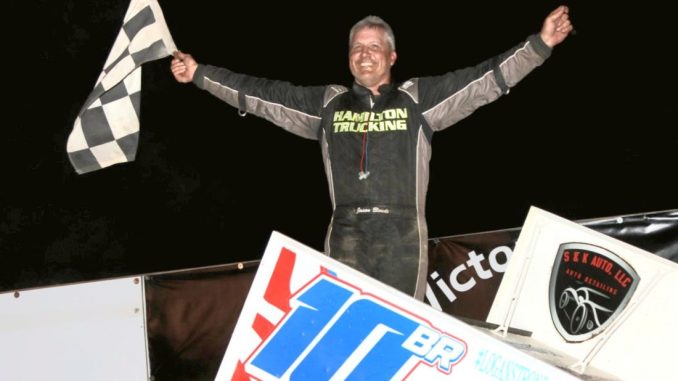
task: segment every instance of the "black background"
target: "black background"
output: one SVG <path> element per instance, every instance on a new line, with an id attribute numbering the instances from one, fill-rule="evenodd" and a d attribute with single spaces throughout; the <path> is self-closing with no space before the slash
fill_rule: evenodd
<path id="1" fill-rule="evenodd" d="M 4 59 L 5 99 L 1 162 L 4 181 L 0 189 L 0 290 L 259 259 L 274 229 L 321 251 L 331 209 L 318 143 L 300 138 L 255 117 L 240 118 L 235 110 L 193 86 L 177 84 L 169 72 L 169 57 L 143 66 L 141 136 L 137 161 L 78 176 L 69 164 L 64 145 L 79 110 L 94 85 L 119 30 L 129 1 L 62 1 L 30 0 L 7 12 L 20 26 L 6 31 Z M 612 2 L 570 1 L 571 17 L 578 32 L 556 48 L 551 58 L 509 93 L 449 129 L 434 135 L 427 213 L 431 238 L 521 226 L 531 204 L 572 220 L 676 209 L 676 176 L 675 69 L 669 53 L 676 45 L 668 11 L 649 2 L 628 6 Z M 399 57 L 393 72 L 397 80 L 436 74 L 474 64 L 509 48 L 540 29 L 543 19 L 560 2 L 456 2 L 424 1 L 320 2 L 312 8 L 300 2 L 225 2 L 197 1 L 160 1 L 176 45 L 202 62 L 227 67 L 235 71 L 307 85 L 352 83 L 347 64 L 348 29 L 365 14 L 379 14 L 394 27 Z"/>

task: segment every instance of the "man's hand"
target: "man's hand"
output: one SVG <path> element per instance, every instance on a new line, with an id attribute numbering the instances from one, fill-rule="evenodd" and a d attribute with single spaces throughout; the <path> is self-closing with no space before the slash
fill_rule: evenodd
<path id="1" fill-rule="evenodd" d="M 573 27 L 569 19 L 569 7 L 562 5 L 557 8 L 548 15 L 545 20 L 540 34 L 541 39 L 550 47 L 552 48 L 566 39 L 569 34 L 573 31 Z"/>
<path id="2" fill-rule="evenodd" d="M 188 83 L 192 81 L 195 72 L 198 64 L 193 58 L 190 54 L 186 54 L 180 51 L 176 51 L 173 56 L 174 57 L 171 62 L 171 71 L 177 81 L 181 83 Z"/>

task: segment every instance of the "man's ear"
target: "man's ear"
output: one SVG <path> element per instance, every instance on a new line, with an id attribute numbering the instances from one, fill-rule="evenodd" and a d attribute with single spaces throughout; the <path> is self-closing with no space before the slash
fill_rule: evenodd
<path id="1" fill-rule="evenodd" d="M 394 51 L 392 51 L 390 57 L 390 64 L 392 67 L 395 63 L 397 58 L 397 53 Z"/>

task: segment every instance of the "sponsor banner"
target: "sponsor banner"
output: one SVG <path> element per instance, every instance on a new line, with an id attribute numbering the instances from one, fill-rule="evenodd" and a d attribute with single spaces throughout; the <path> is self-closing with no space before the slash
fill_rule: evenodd
<path id="1" fill-rule="evenodd" d="M 512 255 L 515 244 L 520 232 L 520 228 L 447 237 L 429 240 L 429 274 L 424 301 L 436 309 L 451 315 L 459 317 L 485 321 L 495 296 Z"/>
<path id="2" fill-rule="evenodd" d="M 516 242 L 521 232 L 520 228 L 508 229 L 429 239 L 429 273 L 425 302 L 437 309 L 458 317 L 485 321 L 514 250 Z M 578 221 L 582 225 L 601 233 L 633 245 L 674 262 L 678 262 L 678 210 L 655 212 Z"/>
<path id="3" fill-rule="evenodd" d="M 333 260 L 274 231 L 262 259 L 215 380 L 425 380 L 453 379 L 466 380 L 577 380 L 571 374 L 533 357 L 504 342 Z"/>
<path id="4" fill-rule="evenodd" d="M 230 339 L 259 263 L 258 259 L 256 262 L 245 262 L 153 274 L 144 277 L 144 286 L 146 298 L 146 334 L 152 380 L 164 380 L 179 381 L 214 380 Z"/>
<path id="5" fill-rule="evenodd" d="M 675 289 L 678 284 L 678 264 L 601 233 L 533 207 L 529 213 L 486 321 L 500 325 L 499 331 L 505 331 L 509 327 L 529 331 L 534 339 L 552 349 L 574 357 L 573 369 L 582 372 L 589 366 L 623 379 L 669 379 L 675 371 L 673 351 L 663 347 L 663 343 L 676 343 L 678 339 L 675 323 L 678 319 L 678 306 L 675 302 Z"/>

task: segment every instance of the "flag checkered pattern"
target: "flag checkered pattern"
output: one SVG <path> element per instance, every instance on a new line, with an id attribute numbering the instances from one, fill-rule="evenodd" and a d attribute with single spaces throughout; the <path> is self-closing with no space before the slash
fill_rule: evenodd
<path id="1" fill-rule="evenodd" d="M 166 24 L 161 10 L 156 0 L 132 0 L 125 16 L 123 25 L 105 63 L 103 71 L 75 121 L 74 126 L 67 143 L 67 151 L 71 162 L 77 173 L 81 174 L 104 168 L 117 163 L 134 161 L 138 145 L 141 80 L 141 65 L 146 62 L 162 58 L 172 54 L 176 48 Z"/>

